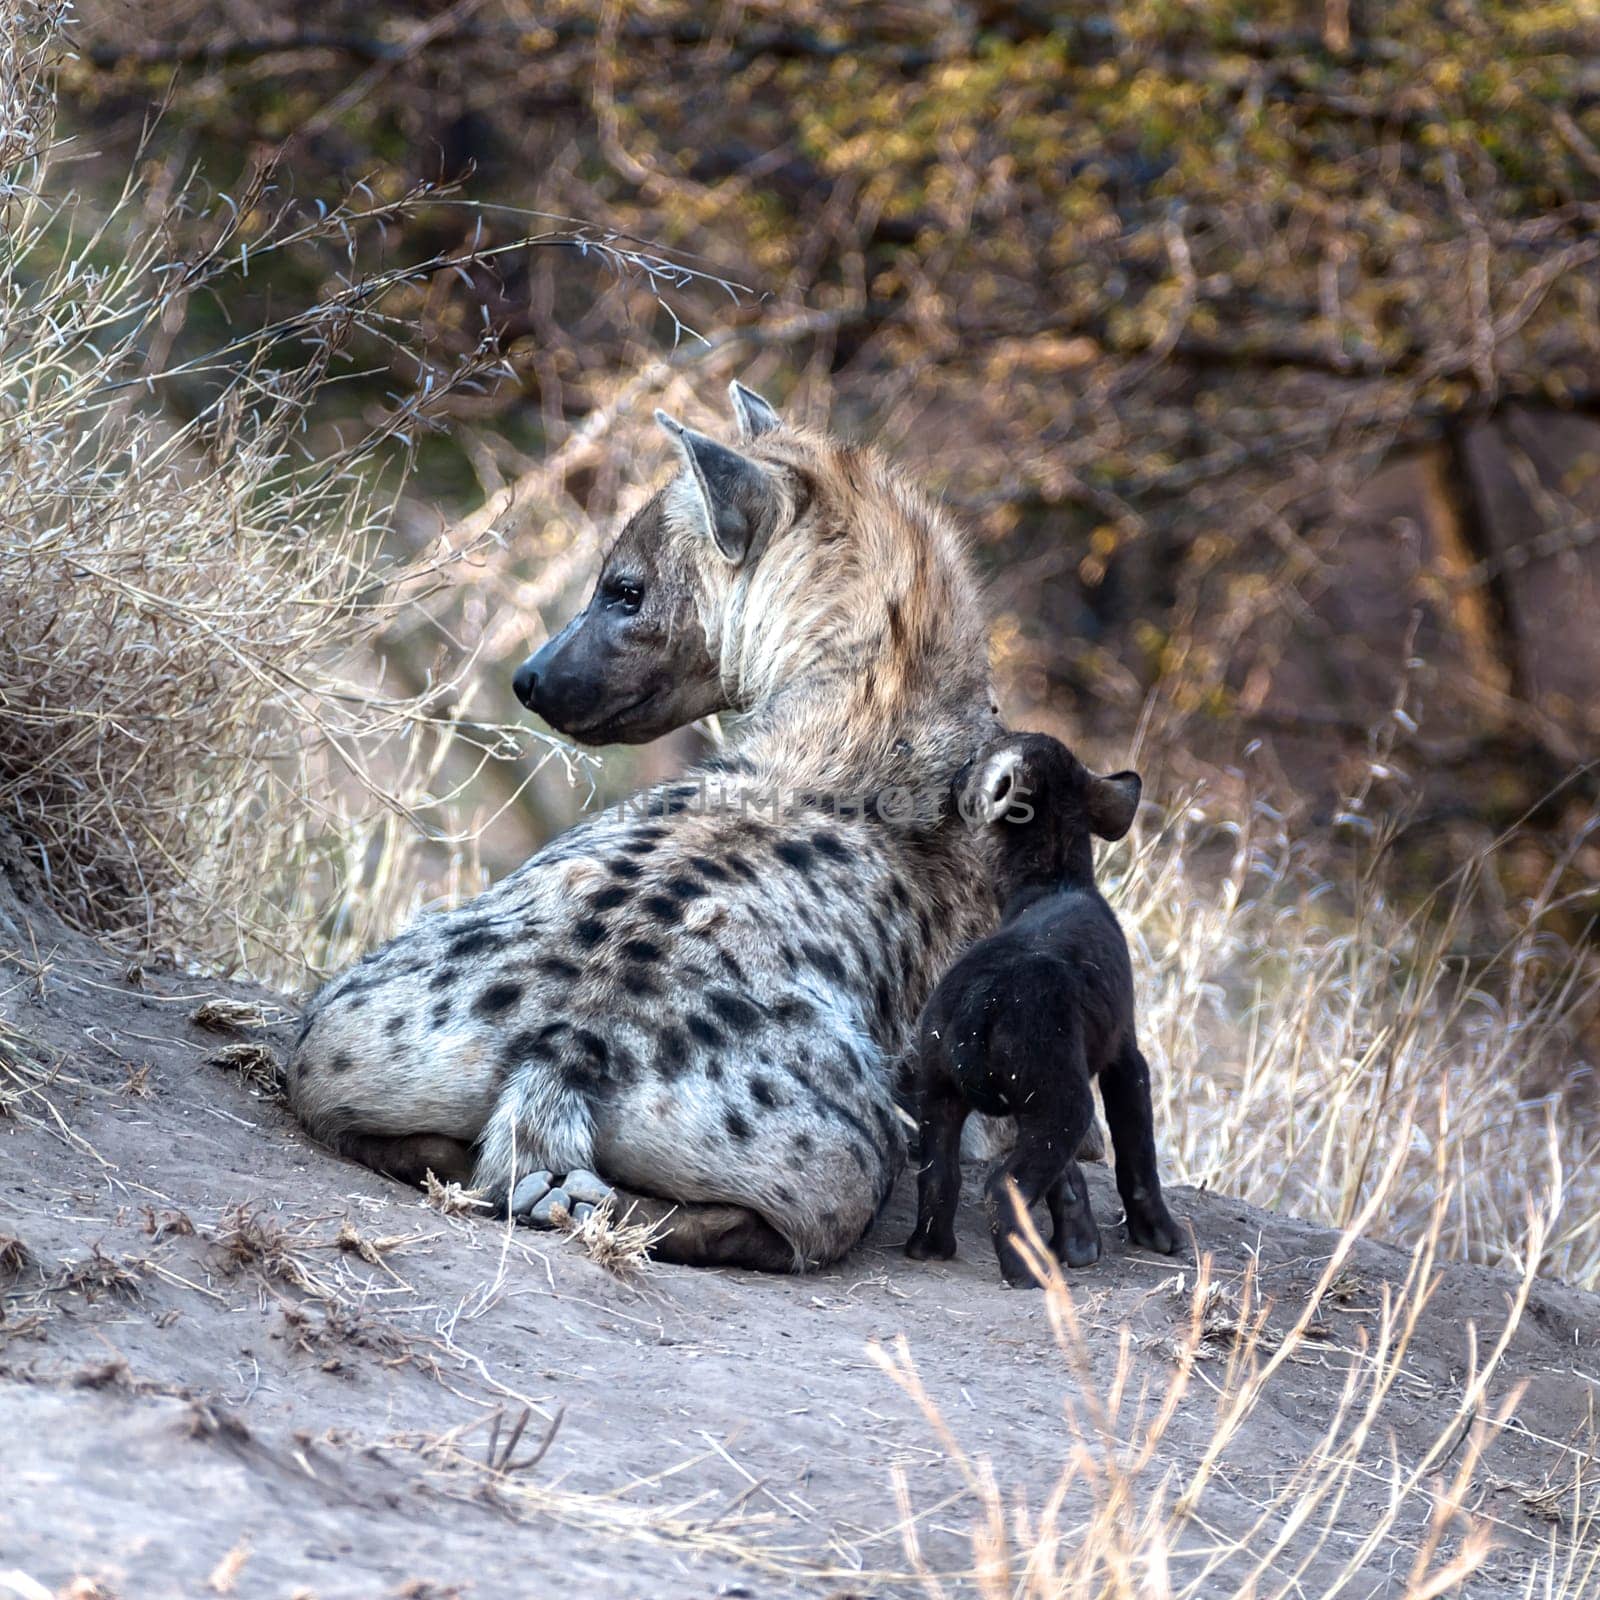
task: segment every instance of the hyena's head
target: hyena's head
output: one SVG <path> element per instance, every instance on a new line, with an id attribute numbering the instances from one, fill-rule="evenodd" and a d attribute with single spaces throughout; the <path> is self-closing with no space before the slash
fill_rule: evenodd
<path id="1" fill-rule="evenodd" d="M 914 669 L 951 691 L 986 696 L 986 633 L 961 542 L 936 507 L 869 454 L 816 433 L 788 426 L 760 396 L 735 382 L 730 387 L 738 440 L 724 444 L 658 411 L 657 420 L 679 451 L 680 472 L 628 521 L 606 556 L 586 609 L 520 667 L 512 684 L 520 701 L 561 731 L 590 744 L 645 742 L 713 712 L 756 712 L 786 689 L 833 675 L 873 675 L 881 689 Z M 960 665 L 929 661 L 952 639 L 959 640 Z"/>

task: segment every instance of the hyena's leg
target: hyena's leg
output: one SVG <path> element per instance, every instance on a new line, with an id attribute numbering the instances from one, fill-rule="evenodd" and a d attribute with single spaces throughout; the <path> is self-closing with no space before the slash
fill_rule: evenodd
<path id="1" fill-rule="evenodd" d="M 474 1046 L 455 1051 L 447 1062 L 435 1063 L 414 1046 L 409 1052 L 391 1044 L 389 1032 L 373 1028 L 373 1015 L 393 1020 L 410 1016 L 417 1003 L 415 994 L 393 982 L 355 994 L 365 1005 L 355 1011 L 336 994 L 311 1015 L 287 1070 L 285 1090 L 291 1108 L 310 1134 L 345 1155 L 400 1181 L 420 1185 L 429 1169 L 443 1181 L 465 1181 L 472 1176 L 471 1150 L 495 1100 L 495 1065 L 488 1051 Z"/>
<path id="2" fill-rule="evenodd" d="M 742 1206 L 705 1202 L 673 1202 L 617 1189 L 616 1215 L 631 1221 L 654 1224 L 658 1230 L 649 1252 L 658 1260 L 690 1266 L 725 1266 L 769 1272 L 795 1272 L 800 1265 L 794 1246 L 756 1213 Z"/>
<path id="3" fill-rule="evenodd" d="M 798 1083 L 766 1082 L 767 1095 L 788 1097 L 786 1107 L 763 1106 L 726 1065 L 717 1092 L 679 1093 L 657 1078 L 646 1078 L 589 1102 L 569 1075 L 525 1071 L 507 1088 L 479 1143 L 475 1184 L 489 1194 L 509 1198 L 513 1213 L 542 1224 L 539 1203 L 564 1175 L 586 1168 L 665 1229 L 656 1253 L 665 1259 L 691 1264 L 740 1266 L 762 1270 L 803 1270 L 838 1260 L 865 1235 L 897 1172 L 901 1145 L 890 1099 L 867 1082 L 857 1099 L 800 1096 Z"/>
<path id="4" fill-rule="evenodd" d="M 334 1143 L 339 1152 L 376 1171 L 404 1183 L 422 1187 L 429 1172 L 442 1182 L 471 1183 L 475 1162 L 473 1146 L 465 1141 L 439 1134 L 392 1136 L 347 1134 L 336 1137 Z"/>
<path id="5" fill-rule="evenodd" d="M 513 1216 L 537 1225 L 549 1225 L 550 1209 L 546 1202 L 553 1195 L 570 1210 L 574 1202 L 587 1205 L 609 1197 L 615 1221 L 630 1224 L 643 1224 L 653 1228 L 650 1256 L 669 1263 L 697 1266 L 727 1266 L 770 1272 L 793 1272 L 801 1265 L 796 1248 L 755 1212 L 731 1203 L 670 1201 L 595 1180 L 592 1174 L 559 1176 L 539 1172 L 520 1181 L 510 1203 Z M 596 1181 L 602 1185 L 598 1192 L 588 1186 Z"/>

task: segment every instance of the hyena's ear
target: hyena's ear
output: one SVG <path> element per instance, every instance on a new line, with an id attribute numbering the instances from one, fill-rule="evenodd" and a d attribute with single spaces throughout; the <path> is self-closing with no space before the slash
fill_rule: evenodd
<path id="1" fill-rule="evenodd" d="M 1022 805 L 1029 790 L 1025 782 L 1024 756 L 1016 747 L 1002 747 L 979 761 L 965 786 L 960 802 L 961 812 L 970 823 L 995 823 L 1006 817 L 1015 806 Z M 1018 811 L 1019 821 L 1032 816 L 1030 807 L 1025 815 Z"/>
<path id="2" fill-rule="evenodd" d="M 734 379 L 729 386 L 729 394 L 741 441 L 747 443 L 780 427 L 781 419 L 773 407 L 761 396 Z"/>
<path id="3" fill-rule="evenodd" d="M 1118 841 L 1127 833 L 1136 816 L 1142 792 L 1142 780 L 1136 772 L 1124 771 L 1108 776 L 1090 775 L 1086 792 L 1086 811 L 1091 831 L 1107 841 Z"/>
<path id="4" fill-rule="evenodd" d="M 742 563 L 772 531 L 780 513 L 780 496 L 771 475 L 753 460 L 684 425 L 660 409 L 655 414 L 658 424 L 675 440 L 688 465 L 704 511 L 707 526 L 719 550 L 730 562 Z"/>

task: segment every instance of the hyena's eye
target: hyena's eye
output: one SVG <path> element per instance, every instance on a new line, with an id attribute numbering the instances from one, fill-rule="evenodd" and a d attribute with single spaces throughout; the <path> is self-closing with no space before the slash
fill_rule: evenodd
<path id="1" fill-rule="evenodd" d="M 636 579 L 619 577 L 607 578 L 602 587 L 601 598 L 605 607 L 629 614 L 636 613 L 640 607 L 643 595 L 643 585 Z"/>

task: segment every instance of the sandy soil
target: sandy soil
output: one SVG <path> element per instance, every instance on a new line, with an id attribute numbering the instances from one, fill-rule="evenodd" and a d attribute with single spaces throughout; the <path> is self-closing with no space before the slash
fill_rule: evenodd
<path id="1" fill-rule="evenodd" d="M 1062 1406 L 1081 1382 L 1052 1339 L 1043 1296 L 1003 1289 L 972 1204 L 963 1213 L 962 1259 L 947 1267 L 917 1267 L 898 1253 L 912 1217 L 907 1184 L 863 1247 L 842 1267 L 799 1280 L 654 1266 L 627 1282 L 586 1258 L 573 1241 L 452 1214 L 309 1143 L 245 1063 L 217 1064 L 218 1051 L 281 1040 L 281 1029 L 206 1030 L 189 1019 L 204 1000 L 273 998 L 171 973 L 135 973 L 57 924 L 12 872 L 0 911 L 0 1594 L 371 1596 L 893 1596 L 923 1592 L 911 1575 L 890 1475 L 902 1472 L 925 1563 L 951 1576 L 971 1568 L 974 1508 L 932 1428 L 868 1352 L 903 1335 L 955 1437 L 992 1461 L 1006 1493 L 1043 1501 L 1070 1447 Z M 1600 1301 L 1551 1283 L 1537 1288 L 1488 1405 L 1525 1381 L 1515 1413 L 1489 1446 L 1473 1506 L 1493 1524 L 1496 1548 L 1464 1593 L 1509 1596 L 1560 1527 L 1573 1439 L 1592 1417 L 1600 1376 Z M 1383 1284 L 1403 1281 L 1407 1257 L 1363 1242 L 1319 1314 L 1318 1338 L 1275 1376 L 1229 1450 L 1175 1574 L 1241 1531 L 1319 1437 L 1363 1340 L 1377 1334 Z M 1462 1265 L 1443 1272 L 1327 1543 L 1291 1540 L 1274 1566 L 1284 1573 L 1306 1560 L 1308 1589 L 1347 1562 L 1387 1494 L 1386 1481 L 1448 1428 L 1479 1348 L 1503 1327 L 1513 1283 L 1496 1272 Z M 1126 1334 L 1134 1384 L 1170 1382 L 1188 1318 L 1193 1265 L 1128 1252 L 1108 1174 L 1090 1178 L 1109 1251 L 1073 1283 L 1092 1380 L 1109 1384 Z M 1181 1187 L 1170 1201 L 1225 1285 L 1239 1285 L 1253 1256 L 1278 1327 L 1294 1320 L 1337 1241 L 1327 1232 Z M 1165 1466 L 1191 1469 L 1210 1437 L 1230 1336 L 1216 1331 L 1164 1444 Z M 1363 1560 L 1352 1594 L 1386 1594 L 1408 1568 L 1423 1509 Z"/>

